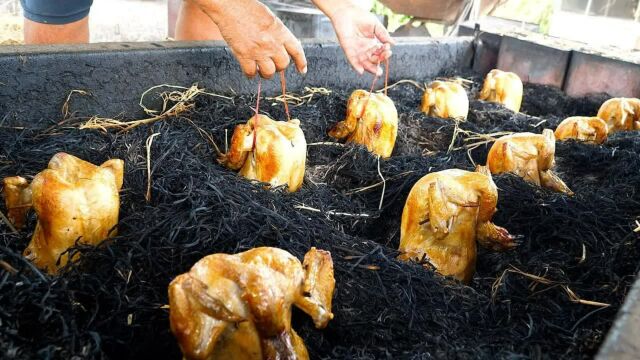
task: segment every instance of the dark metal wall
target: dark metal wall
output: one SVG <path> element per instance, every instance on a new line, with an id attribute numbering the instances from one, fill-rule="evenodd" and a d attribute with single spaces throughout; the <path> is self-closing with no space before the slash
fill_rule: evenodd
<path id="1" fill-rule="evenodd" d="M 132 117 L 140 114 L 138 103 L 141 93 L 154 85 L 165 84 L 188 86 L 196 82 L 210 90 L 221 93 L 252 93 L 256 91 L 257 79 L 249 80 L 244 77 L 228 48 L 216 42 L 195 42 L 189 43 L 170 42 L 166 43 L 94 44 L 79 46 L 0 46 L 0 126 L 46 126 L 61 119 L 61 107 L 67 94 L 74 89 L 89 91 L 93 97 L 75 97 L 72 108 L 80 115 L 118 116 Z M 446 70 L 468 68 L 472 57 L 471 38 L 456 38 L 443 40 L 423 39 L 401 39 L 394 49 L 390 73 L 392 79 L 428 79 L 440 75 Z M 323 86 L 331 88 L 364 88 L 370 84 L 371 76 L 360 76 L 350 68 L 338 44 L 329 42 L 306 42 L 305 47 L 310 69 L 304 78 L 290 69 L 287 75 L 289 89 L 295 91 L 307 86 Z M 272 94 L 280 90 L 279 80 L 273 79 L 263 82 L 264 94 Z"/>

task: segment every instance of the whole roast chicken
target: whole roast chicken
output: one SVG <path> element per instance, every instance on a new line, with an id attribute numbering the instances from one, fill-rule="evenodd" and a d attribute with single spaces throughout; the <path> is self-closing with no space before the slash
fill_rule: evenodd
<path id="1" fill-rule="evenodd" d="M 422 99 L 421 111 L 430 116 L 442 118 L 467 119 L 469 107 L 469 102 L 466 91 L 458 82 L 452 81 L 434 81 L 429 84 L 424 93 Z"/>
<path id="2" fill-rule="evenodd" d="M 305 138 L 298 119 L 293 119 L 289 121 L 275 121 L 264 115 L 253 116 L 246 124 L 237 125 L 234 131 L 228 153 L 222 155 L 217 159 L 221 164 L 233 170 L 239 170 L 239 174 L 248 179 L 268 183 L 272 186 L 288 185 L 288 190 L 293 193 L 301 188 L 304 178 L 307 146 Z"/>
<path id="3" fill-rule="evenodd" d="M 54 274 L 70 260 L 68 254 L 62 254 L 77 242 L 94 245 L 116 234 L 115 228 L 118 222 L 120 201 L 119 194 L 123 181 L 123 160 L 111 159 L 101 165 L 97 166 L 65 153 L 58 153 L 52 157 L 46 169 L 36 175 L 30 185 L 23 177 L 10 177 L 4 179 L 4 197 L 10 220 L 19 228 L 24 227 L 26 215 L 31 208 L 35 210 L 38 220 L 32 239 L 23 254 L 38 267 Z"/>
<path id="4" fill-rule="evenodd" d="M 292 304 L 312 317 L 316 328 L 324 328 L 333 317 L 331 306 L 335 284 L 332 259 L 329 252 L 313 248 L 305 255 L 303 263 L 286 251 L 277 248 L 261 247 L 233 255 L 215 254 L 204 257 L 193 266 L 190 271 L 175 278 L 169 286 L 170 318 L 171 329 L 177 339 L 185 359 L 309 359 L 304 343 L 291 326 Z"/>
<path id="5" fill-rule="evenodd" d="M 515 112 L 519 112 L 521 105 L 523 93 L 523 85 L 521 80 L 517 74 L 510 72 L 505 72 L 497 69 L 493 69 L 486 75 L 483 86 L 479 94 L 479 99 L 481 100 L 503 104 L 507 108 Z"/>
<path id="6" fill-rule="evenodd" d="M 479 165 L 475 172 L 453 169 L 427 174 L 414 185 L 407 199 L 402 215 L 401 225 L 400 254 L 399 259 L 404 260 L 425 261 L 426 266 L 433 266 L 441 275 L 450 276 L 467 283 L 471 280 L 475 272 L 476 256 L 476 241 L 486 247 L 500 251 L 509 249 L 516 246 L 516 242 L 506 229 L 495 225 L 491 221 L 496 209 L 498 198 L 497 189 L 487 168 Z"/>
<path id="7" fill-rule="evenodd" d="M 398 116 L 397 111 L 393 102 L 388 96 L 380 93 L 373 93 L 363 90 L 355 90 L 350 97 L 347 104 L 347 114 L 345 120 L 338 123 L 328 132 L 330 136 L 337 139 L 347 139 L 345 141 L 360 144 L 366 146 L 369 151 L 384 158 L 388 158 L 392 153 L 397 135 L 398 123 Z"/>
<path id="8" fill-rule="evenodd" d="M 503 136 L 494 143 L 489 152 L 487 159 L 487 164 L 492 174 L 497 174 L 508 172 L 513 173 L 534 184 L 549 188 L 555 191 L 573 195 L 573 193 L 568 187 L 552 170 L 555 165 L 555 139 L 554 132 L 549 129 L 545 129 L 542 134 L 524 133 L 519 133 Z"/>
<path id="9" fill-rule="evenodd" d="M 584 142 L 596 144 L 603 144 L 607 139 L 608 131 L 608 127 L 605 121 L 597 117 L 577 117 L 570 117 L 562 121 L 555 130 L 555 138 L 558 140 L 565 140 L 572 139 Z"/>
<path id="10" fill-rule="evenodd" d="M 634 98 L 614 98 L 608 100 L 601 105 L 597 116 L 607 123 L 609 133 L 632 130 L 640 130 L 640 99 Z"/>

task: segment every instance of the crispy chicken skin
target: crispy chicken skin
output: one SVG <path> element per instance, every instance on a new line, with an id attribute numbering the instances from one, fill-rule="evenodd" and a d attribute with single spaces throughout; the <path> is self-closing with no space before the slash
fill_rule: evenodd
<path id="1" fill-rule="evenodd" d="M 198 261 L 190 271 L 175 278 L 169 286 L 170 316 L 171 329 L 178 341 L 185 359 L 309 359 L 308 353 L 302 340 L 291 327 L 291 306 L 294 305 L 312 317 L 316 328 L 324 328 L 333 317 L 331 305 L 335 284 L 332 259 L 329 252 L 313 248 L 305 255 L 303 263 L 286 251 L 277 248 L 261 247 L 233 255 L 223 254 L 213 254 Z"/>
<path id="2" fill-rule="evenodd" d="M 426 89 L 422 98 L 421 111 L 430 116 L 445 118 L 466 119 L 468 114 L 469 106 L 469 102 L 466 91 L 458 82 L 450 81 L 433 81 Z"/>
<path id="3" fill-rule="evenodd" d="M 287 122 L 281 121 L 275 121 L 264 115 L 253 116 L 246 124 L 237 125 L 232 136 L 230 149 L 227 154 L 223 154 L 217 159 L 221 164 L 233 170 L 239 170 L 239 174 L 248 179 L 268 183 L 272 186 L 288 185 L 288 191 L 293 192 L 299 190 L 303 183 L 306 159 L 306 141 L 300 126 L 300 120 L 294 119 Z"/>
<path id="4" fill-rule="evenodd" d="M 25 225 L 27 215 L 32 206 L 32 194 L 28 182 L 25 178 L 18 176 L 13 177 L 8 177 L 3 180 L 3 194 L 8 213 L 8 220 L 20 231 Z"/>
<path id="5" fill-rule="evenodd" d="M 428 260 L 427 266 L 433 266 L 441 275 L 451 276 L 466 283 L 470 282 L 475 271 L 476 257 L 476 241 L 486 247 L 500 251 L 509 249 L 517 245 L 507 230 L 492 223 L 491 219 L 496 211 L 498 196 L 497 189 L 487 168 L 479 165 L 475 172 L 453 169 L 427 174 L 414 185 L 408 197 L 402 214 L 401 227 L 400 253 L 399 260 Z"/>
<path id="6" fill-rule="evenodd" d="M 115 234 L 115 227 L 118 222 L 120 201 L 119 194 L 123 180 L 123 160 L 113 159 L 97 166 L 65 153 L 58 153 L 52 157 L 46 169 L 35 176 L 31 184 L 27 186 L 27 181 L 19 177 L 5 178 L 5 202 L 14 223 L 19 227 L 23 226 L 27 212 L 32 206 L 36 213 L 38 220 L 32 239 L 23 254 L 38 267 L 52 273 L 56 272 L 69 261 L 68 255 L 63 253 L 78 241 L 85 244 L 97 244 Z"/>
<path id="7" fill-rule="evenodd" d="M 549 129 L 545 129 L 542 134 L 524 133 L 518 133 L 501 137 L 492 145 L 487 158 L 487 164 L 492 174 L 497 174 L 508 172 L 513 173 L 536 185 L 546 187 L 555 191 L 573 195 L 573 193 L 568 187 L 552 170 L 555 165 L 555 139 L 554 132 Z"/>
<path id="8" fill-rule="evenodd" d="M 496 69 L 494 69 L 489 72 L 485 78 L 483 86 L 479 94 L 479 99 L 481 100 L 503 104 L 507 108 L 515 112 L 519 112 L 521 105 L 523 93 L 523 85 L 521 80 L 516 73 L 506 72 Z"/>
<path id="9" fill-rule="evenodd" d="M 561 122 L 555 130 L 555 138 L 558 140 L 566 140 L 571 139 L 596 144 L 602 144 L 607 140 L 608 128 L 607 124 L 601 119 L 597 117 L 569 117 Z"/>
<path id="10" fill-rule="evenodd" d="M 640 99 L 632 98 L 613 98 L 602 104 L 600 108 L 597 116 L 605 121 L 608 127 L 609 133 L 613 133 L 619 131 L 640 130 Z"/>
<path id="11" fill-rule="evenodd" d="M 338 123 L 329 131 L 329 135 L 334 138 L 341 140 L 346 138 L 346 141 L 359 144 L 366 146 L 369 151 L 384 158 L 390 157 L 394 147 L 397 135 L 398 123 L 398 115 L 393 101 L 385 95 L 380 93 L 370 93 L 364 90 L 355 90 L 351 95 L 347 104 L 347 114 L 345 120 Z"/>

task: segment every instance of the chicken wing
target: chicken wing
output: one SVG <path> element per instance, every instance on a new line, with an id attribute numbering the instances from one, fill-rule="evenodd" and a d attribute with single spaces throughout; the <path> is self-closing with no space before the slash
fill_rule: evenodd
<path id="1" fill-rule="evenodd" d="M 490 149 L 487 159 L 487 164 L 492 174 L 511 172 L 536 185 L 546 187 L 556 191 L 572 195 L 574 194 L 568 187 L 552 170 L 555 165 L 555 139 L 554 132 L 549 129 L 545 129 L 542 134 L 520 133 L 504 136 L 498 139 Z"/>
<path id="2" fill-rule="evenodd" d="M 5 199 L 5 203 L 8 213 L 8 220 L 20 231 L 25 225 L 27 215 L 32 206 L 32 196 L 31 189 L 27 180 L 19 176 L 8 177 L 3 180 L 3 194 Z"/>
<path id="3" fill-rule="evenodd" d="M 295 305 L 312 317 L 317 328 L 324 328 L 333 317 L 331 304 L 335 283 L 330 252 L 312 248 L 305 256 L 303 263 L 287 252 L 278 248 L 260 247 L 236 255 L 216 254 L 205 257 L 196 263 L 189 272 L 176 277 L 169 286 L 170 316 L 171 329 L 176 337 L 186 359 L 308 359 L 308 353 L 302 340 L 291 327 L 291 306 Z"/>
<path id="4" fill-rule="evenodd" d="M 306 141 L 298 119 L 293 119 L 287 122 L 275 121 L 264 115 L 259 115 L 251 118 L 247 123 L 236 126 L 231 141 L 231 146 L 228 152 L 219 157 L 218 161 L 223 165 L 233 170 L 239 170 L 239 174 L 248 179 L 268 183 L 272 186 L 288 185 L 288 191 L 293 192 L 299 190 L 303 183 L 306 159 Z"/>
<path id="5" fill-rule="evenodd" d="M 23 254 L 37 266 L 53 274 L 72 259 L 64 252 L 78 241 L 85 244 L 96 244 L 114 235 L 119 215 L 119 194 L 123 180 L 123 161 L 116 159 L 109 160 L 98 167 L 66 153 L 58 153 L 49 161 L 48 168 L 36 175 L 29 186 L 24 179 L 17 177 L 4 179 L 5 187 L 5 201 L 15 224 L 23 226 L 27 210 L 33 207 L 37 215 L 38 221 L 32 239 Z"/>
<path id="6" fill-rule="evenodd" d="M 402 215 L 401 226 L 400 253 L 399 260 L 427 260 L 427 266 L 432 266 L 441 274 L 453 277 L 466 283 L 471 280 L 475 271 L 476 255 L 476 241 L 489 248 L 497 250 L 505 250 L 516 246 L 514 239 L 506 229 L 497 226 L 490 221 L 496 211 L 498 196 L 497 189 L 488 170 L 480 165 L 475 172 L 453 169 L 428 174 L 419 180 L 413 187 L 407 199 Z"/>
<path id="7" fill-rule="evenodd" d="M 569 117 L 561 122 L 555 130 L 555 138 L 558 140 L 564 140 L 571 139 L 596 144 L 602 144 L 607 140 L 608 128 L 607 124 L 601 119 L 597 117 Z"/>
<path id="8" fill-rule="evenodd" d="M 338 123 L 329 131 L 329 135 L 337 139 L 347 139 L 345 141 L 365 145 L 369 151 L 378 155 L 384 158 L 391 156 L 397 135 L 398 121 L 398 115 L 393 101 L 385 95 L 380 93 L 370 93 L 364 90 L 355 90 L 349 98 L 347 105 L 347 114 L 345 120 Z"/>
<path id="9" fill-rule="evenodd" d="M 613 133 L 619 131 L 640 130 L 640 99 L 632 98 L 614 98 L 606 101 L 600 108 L 597 116 L 607 123 L 609 133 Z"/>
<path id="10" fill-rule="evenodd" d="M 519 112 L 521 105 L 523 93 L 523 85 L 521 80 L 516 73 L 506 72 L 496 69 L 492 69 L 487 75 L 482 88 L 479 94 L 479 99 L 481 100 L 503 104 L 507 108 L 515 112 Z"/>
<path id="11" fill-rule="evenodd" d="M 469 108 L 469 102 L 466 91 L 458 82 L 452 81 L 434 81 L 428 86 L 423 95 L 422 100 L 421 111 L 430 116 L 445 118 L 466 119 Z"/>

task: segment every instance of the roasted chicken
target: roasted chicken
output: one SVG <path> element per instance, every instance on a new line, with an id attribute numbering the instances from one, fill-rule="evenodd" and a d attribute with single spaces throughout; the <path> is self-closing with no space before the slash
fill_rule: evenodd
<path id="1" fill-rule="evenodd" d="M 555 139 L 554 132 L 549 129 L 545 129 L 542 134 L 520 133 L 504 136 L 498 139 L 490 149 L 487 159 L 487 164 L 492 174 L 497 174 L 508 172 L 513 173 L 536 185 L 546 187 L 556 191 L 572 195 L 574 194 L 568 187 L 552 170 L 555 165 Z"/>
<path id="2" fill-rule="evenodd" d="M 350 97 L 347 104 L 347 114 L 345 120 L 338 123 L 329 131 L 329 135 L 337 139 L 347 139 L 345 141 L 365 145 L 369 151 L 384 158 L 390 157 L 394 147 L 397 134 L 398 124 L 398 115 L 393 101 L 385 95 L 380 93 L 370 93 L 364 90 L 355 90 Z"/>
<path id="3" fill-rule="evenodd" d="M 467 119 L 469 107 L 469 103 L 466 91 L 458 82 L 452 81 L 432 81 L 424 92 L 422 99 L 421 111 L 430 116 L 442 118 Z"/>
<path id="4" fill-rule="evenodd" d="M 497 189 L 487 168 L 479 165 L 475 172 L 453 169 L 428 174 L 419 180 L 413 187 L 406 202 L 402 215 L 401 225 L 400 254 L 399 259 L 406 260 L 424 261 L 427 266 L 432 266 L 441 274 L 453 277 L 466 283 L 471 280 L 475 271 L 476 257 L 476 240 L 482 245 L 495 250 L 505 250 L 516 246 L 516 242 L 506 229 L 495 225 L 491 221 L 496 209 L 498 198 Z"/>
<path id="5" fill-rule="evenodd" d="M 303 263 L 286 251 L 277 248 L 261 247 L 233 255 L 223 254 L 213 254 L 198 261 L 190 271 L 175 278 L 169 286 L 170 326 L 186 359 L 309 359 L 304 342 L 291 327 L 291 308 L 293 304 L 312 317 L 316 328 L 324 328 L 333 317 L 331 306 L 335 284 L 332 259 L 329 252 L 313 248 L 305 255 Z"/>
<path id="6" fill-rule="evenodd" d="M 523 93 L 523 85 L 521 80 L 516 73 L 506 72 L 496 69 L 494 69 L 489 72 L 485 78 L 483 86 L 479 94 L 479 99 L 481 100 L 503 104 L 507 108 L 515 112 L 520 111 Z"/>
<path id="7" fill-rule="evenodd" d="M 78 241 L 84 244 L 96 244 L 114 235 L 119 215 L 119 194 L 123 181 L 123 160 L 113 159 L 97 166 L 65 153 L 58 153 L 49 161 L 48 168 L 36 175 L 30 185 L 23 177 L 4 178 L 4 196 L 10 218 L 17 227 L 23 227 L 28 210 L 32 207 L 39 218 L 31 241 L 24 252 L 24 256 L 33 262 L 36 266 L 53 274 L 70 260 L 68 254 L 62 254 Z"/>
<path id="8" fill-rule="evenodd" d="M 607 123 L 609 133 L 613 133 L 619 131 L 640 130 L 640 99 L 634 98 L 612 98 L 614 99 L 607 100 L 600 108 L 597 116 L 602 119 Z"/>
<path id="9" fill-rule="evenodd" d="M 307 146 L 304 134 L 301 129 L 299 120 L 293 119 L 287 122 L 281 121 L 275 121 L 264 115 L 253 116 L 246 124 L 237 125 L 232 136 L 230 149 L 227 154 L 223 154 L 217 159 L 221 164 L 233 170 L 239 170 L 239 174 L 248 179 L 268 183 L 272 186 L 288 185 L 288 190 L 293 193 L 301 188 L 304 178 Z"/>
<path id="10" fill-rule="evenodd" d="M 602 144 L 607 140 L 608 128 L 607 124 L 601 119 L 597 117 L 569 117 L 561 122 L 555 130 L 555 138 L 558 140 L 565 140 L 572 139 L 585 142 L 597 144 Z"/>

